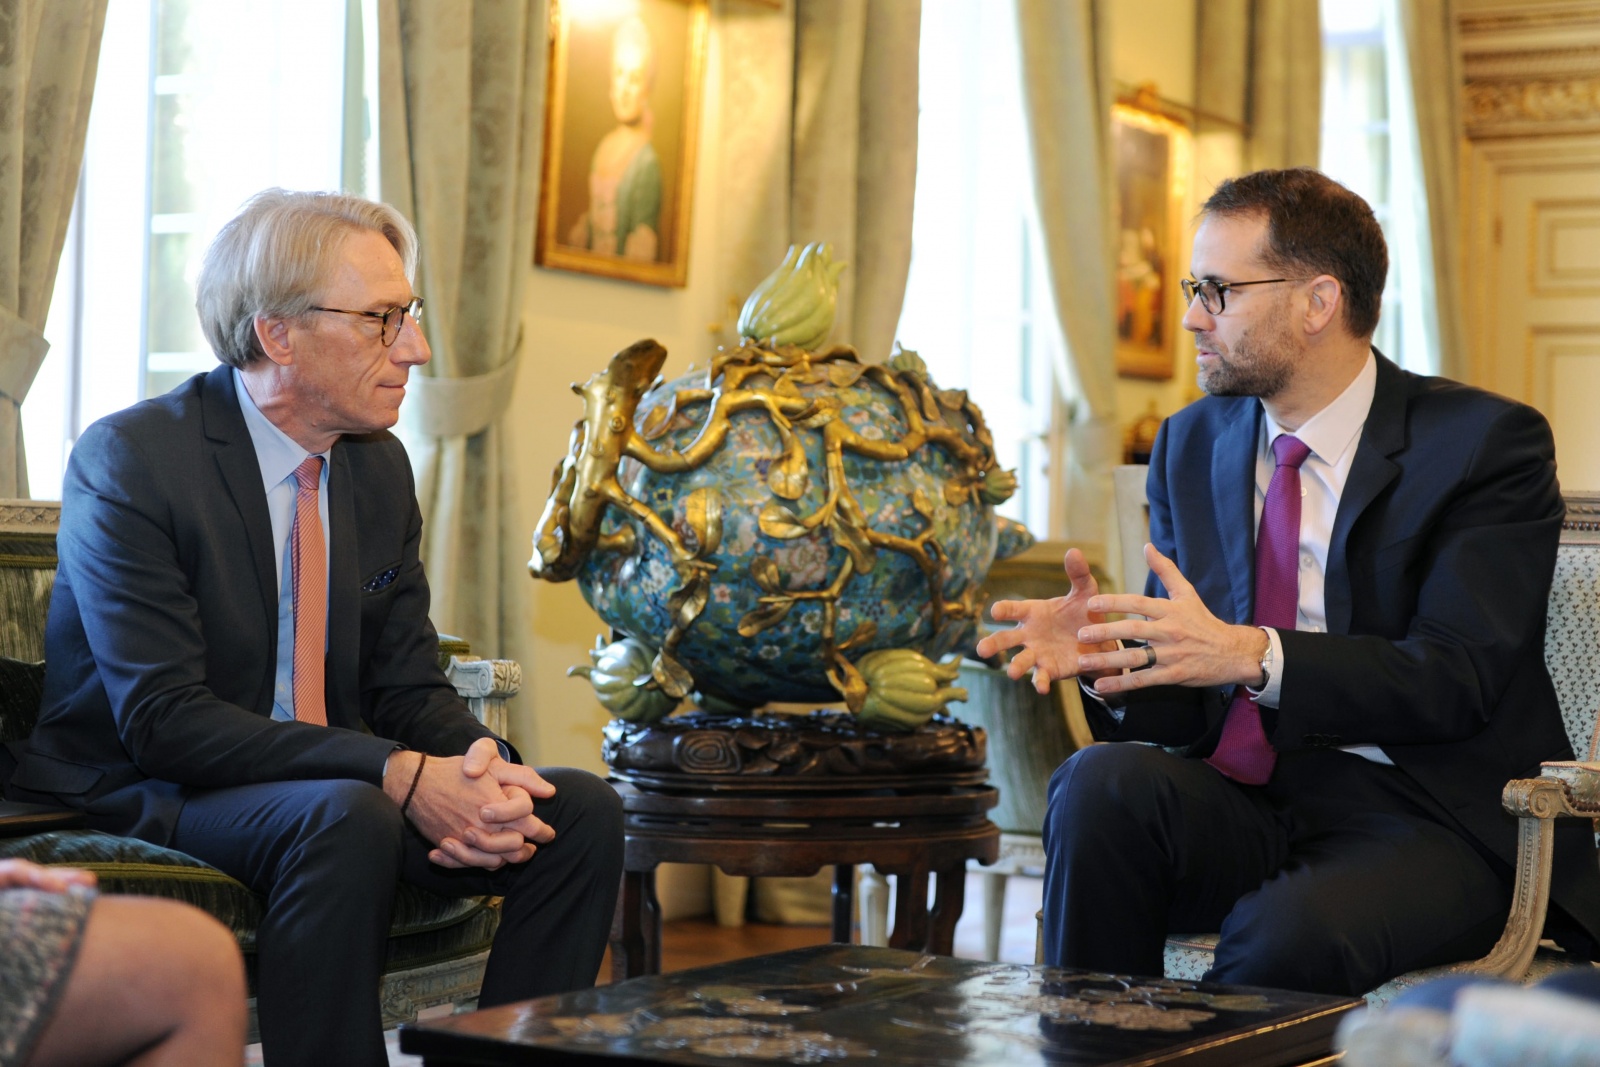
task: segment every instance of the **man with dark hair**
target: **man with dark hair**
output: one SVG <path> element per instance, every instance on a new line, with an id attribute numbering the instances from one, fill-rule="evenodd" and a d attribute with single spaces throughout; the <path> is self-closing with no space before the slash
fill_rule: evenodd
<path id="1" fill-rule="evenodd" d="M 225 871 L 264 898 L 256 935 L 257 1008 L 267 1064 L 386 1064 L 377 994 L 401 882 L 448 897 L 493 895 L 505 898 L 481 993 L 484 1006 L 593 985 L 605 946 L 622 863 L 621 805 L 615 792 L 594 774 L 560 767 L 536 772 L 471 714 L 440 671 L 419 547 L 422 522 L 404 449 L 391 434 L 411 368 L 431 358 L 413 285 L 417 241 L 409 223 L 389 206 L 350 196 L 266 190 L 223 228 L 207 252 L 197 288 L 201 325 L 223 366 L 89 426 L 74 448 L 64 482 L 58 570 L 46 632 L 47 669 L 41 718 L 8 788 L 18 799 L 52 801 L 82 810 L 94 828 L 168 845 Z M 439 902 L 412 894 L 400 904 L 429 916 Z"/>
<path id="2" fill-rule="evenodd" d="M 1167 420 L 1154 447 L 1148 479 L 1151 578 L 1145 595 L 1101 595 L 1080 551 L 1066 554 L 1071 593 L 1056 600 L 996 603 L 993 616 L 1019 624 L 979 643 L 984 655 L 1020 646 L 1007 671 L 1045 691 L 1053 679 L 1079 677 L 1096 737 L 1154 744 L 1093 746 L 1076 753 L 1053 776 L 1046 819 L 1045 950 L 1048 962 L 1133 974 L 1160 974 L 1169 931 L 1220 930 L 1212 980 L 1355 995 L 1407 970 L 1476 957 L 1492 947 L 1508 916 L 1517 827 L 1499 806 L 1504 782 L 1571 755 L 1543 655 L 1544 619 L 1562 513 L 1549 426 L 1534 409 L 1479 390 L 1402 371 L 1370 347 L 1388 262 L 1382 232 L 1365 202 L 1317 171 L 1262 171 L 1223 183 L 1202 208 L 1183 323 L 1196 337 L 1199 384 L 1209 395 Z M 1588 826 L 1558 828 L 1550 933 L 1590 959 L 1600 930 L 1600 875 Z"/>

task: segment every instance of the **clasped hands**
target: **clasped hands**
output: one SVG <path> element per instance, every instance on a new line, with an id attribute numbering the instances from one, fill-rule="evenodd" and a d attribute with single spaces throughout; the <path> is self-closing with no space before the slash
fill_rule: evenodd
<path id="1" fill-rule="evenodd" d="M 533 799 L 553 797 L 556 789 L 532 769 L 502 759 L 493 738 L 478 738 L 461 758 L 429 756 L 416 777 L 421 754 L 404 749 L 391 754 L 382 785 L 387 795 L 401 805 L 415 777 L 416 783 L 406 815 L 418 831 L 437 845 L 429 853 L 430 862 L 449 868 L 477 867 L 491 870 L 530 859 L 538 846 L 553 840 L 556 831 L 533 814 Z"/>
<path id="2" fill-rule="evenodd" d="M 1172 560 L 1147 543 L 1144 547 L 1145 561 L 1170 595 L 1164 599 L 1132 594 L 1100 594 L 1085 557 L 1076 547 L 1067 552 L 1063 565 L 1073 588 L 1066 595 L 1048 600 L 997 601 L 990 610 L 995 621 L 1016 621 L 1016 627 L 991 633 L 978 643 L 976 651 L 985 659 L 1009 648 L 1021 648 L 1006 665 L 1007 676 L 1018 680 L 1031 671 L 1035 691 L 1046 694 L 1054 680 L 1080 676 L 1093 682 L 1094 691 L 1102 696 L 1158 685 L 1204 686 L 1259 683 L 1260 662 L 1269 638 L 1257 627 L 1227 624 L 1214 616 Z M 1144 647 L 1120 648 L 1118 641 L 1144 641 Z M 1138 616 L 1108 623 L 1107 614 Z"/>

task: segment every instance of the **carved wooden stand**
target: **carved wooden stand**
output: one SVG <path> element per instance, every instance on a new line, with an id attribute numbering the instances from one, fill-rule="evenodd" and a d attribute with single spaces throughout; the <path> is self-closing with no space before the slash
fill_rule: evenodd
<path id="1" fill-rule="evenodd" d="M 828 864 L 836 867 L 833 897 L 832 940 L 850 942 L 854 864 L 868 863 L 897 879 L 899 893 L 890 946 L 949 956 L 964 901 L 964 873 L 969 858 L 991 864 L 998 856 L 1000 831 L 985 815 L 997 802 L 997 790 L 987 785 L 952 784 L 938 775 L 928 775 L 914 787 L 809 789 L 778 792 L 707 791 L 644 789 L 626 782 L 613 782 L 625 804 L 625 871 L 611 936 L 613 981 L 660 972 L 660 911 L 655 889 L 655 869 L 662 862 L 710 863 L 735 876 L 805 876 Z M 936 877 L 936 892 L 931 912 L 927 902 L 928 874 Z"/>

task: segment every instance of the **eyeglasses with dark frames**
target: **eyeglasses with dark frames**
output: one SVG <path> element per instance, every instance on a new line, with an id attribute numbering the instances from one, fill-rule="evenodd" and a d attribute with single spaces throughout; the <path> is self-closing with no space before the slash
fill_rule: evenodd
<path id="1" fill-rule="evenodd" d="M 424 300 L 420 297 L 414 299 L 407 305 L 393 307 L 381 312 L 352 310 L 318 306 L 313 306 L 309 310 L 358 316 L 379 319 L 382 324 L 380 339 L 384 347 L 391 347 L 397 338 L 403 323 L 403 317 L 409 314 L 414 322 L 421 322 Z"/>
<path id="2" fill-rule="evenodd" d="M 1220 282 L 1209 279 L 1202 280 L 1182 279 L 1180 283 L 1185 299 L 1185 306 L 1191 305 L 1197 295 L 1204 309 L 1211 315 L 1221 314 L 1225 309 L 1225 294 L 1229 289 L 1255 285 L 1301 281 L 1305 279 L 1280 278 L 1237 282 Z"/>

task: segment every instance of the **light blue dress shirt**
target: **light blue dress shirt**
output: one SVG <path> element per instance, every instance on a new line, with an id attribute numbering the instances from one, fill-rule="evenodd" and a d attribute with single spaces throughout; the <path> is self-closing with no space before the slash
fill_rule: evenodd
<path id="1" fill-rule="evenodd" d="M 241 409 L 260 466 L 270 516 L 277 573 L 278 603 L 278 652 L 274 685 L 273 719 L 284 721 L 294 720 L 293 678 L 294 620 L 292 606 L 292 573 L 289 561 L 290 539 L 296 507 L 297 483 L 293 473 L 310 454 L 269 420 L 250 397 L 241 373 L 236 367 L 232 372 Z M 325 558 L 330 546 L 327 492 L 331 450 L 320 454 L 324 460 L 318 494 L 318 507 L 322 525 L 326 575 L 331 574 Z"/>

